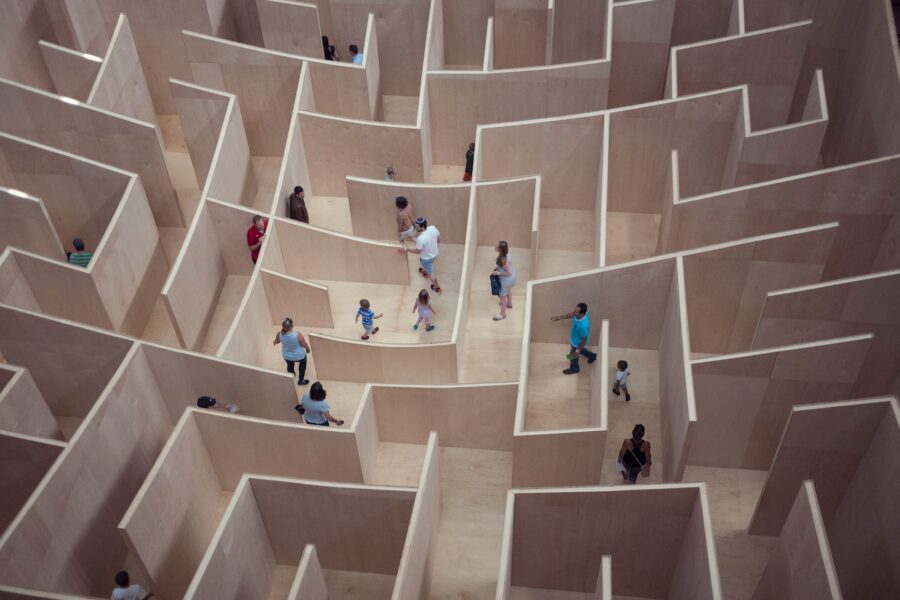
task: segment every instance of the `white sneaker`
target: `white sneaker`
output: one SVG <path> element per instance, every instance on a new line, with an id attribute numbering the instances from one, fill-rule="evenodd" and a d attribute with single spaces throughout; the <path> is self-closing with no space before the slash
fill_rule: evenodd
<path id="1" fill-rule="evenodd" d="M 238 405 L 234 404 L 228 404 L 227 406 L 227 410 L 231 413 L 236 413 L 240 410 L 239 409 Z"/>

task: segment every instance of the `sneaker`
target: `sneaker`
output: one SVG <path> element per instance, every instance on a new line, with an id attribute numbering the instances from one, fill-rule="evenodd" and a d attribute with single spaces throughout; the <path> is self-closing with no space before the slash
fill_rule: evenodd
<path id="1" fill-rule="evenodd" d="M 614 388 L 611 390 L 614 395 L 618 396 L 620 395 L 620 391 L 618 389 Z"/>
<path id="2" fill-rule="evenodd" d="M 298 385 L 304 386 L 309 384 L 310 383 L 309 380 L 303 379 L 305 380 L 302 380 L 298 381 Z"/>
<path id="3" fill-rule="evenodd" d="M 419 267 L 418 271 L 423 277 L 427 279 L 428 278 L 428 274 L 426 270 L 424 268 L 420 267 Z"/>
<path id="4" fill-rule="evenodd" d="M 630 394 L 626 394 L 626 399 L 625 397 L 626 402 L 631 400 L 631 398 Z"/>
<path id="5" fill-rule="evenodd" d="M 433 325 L 430 325 L 426 326 L 426 331 L 430 332 L 431 331 L 435 329 L 435 326 Z"/>
<path id="6" fill-rule="evenodd" d="M 419 325 L 418 323 L 413 325 L 413 330 L 416 331 L 418 330 Z"/>
<path id="7" fill-rule="evenodd" d="M 580 370 L 574 370 L 570 368 L 563 370 L 562 373 L 567 375 L 576 374 L 580 372 Z"/>
<path id="8" fill-rule="evenodd" d="M 506 317 L 505 315 L 501 315 L 497 314 L 498 315 L 495 315 L 491 318 L 495 321 L 499 321 L 505 319 Z"/>
<path id="9" fill-rule="evenodd" d="M 588 364 L 591 364 L 595 362 L 597 358 L 596 357 L 587 359 Z"/>
<path id="10" fill-rule="evenodd" d="M 436 286 L 432 284 L 430 287 L 432 291 L 433 291 L 437 294 L 440 295 L 442 294 L 442 290 L 440 287 L 436 287 Z"/>
<path id="11" fill-rule="evenodd" d="M 360 339 L 364 340 L 364 341 L 369 339 L 369 335 L 364 335 L 360 337 L 362 338 Z"/>
<path id="12" fill-rule="evenodd" d="M 371 332 L 372 335 L 376 334 L 379 331 L 379 327 L 375 327 Z"/>
<path id="13" fill-rule="evenodd" d="M 238 404 L 227 404 L 227 409 L 229 413 L 237 413 L 239 410 Z"/>

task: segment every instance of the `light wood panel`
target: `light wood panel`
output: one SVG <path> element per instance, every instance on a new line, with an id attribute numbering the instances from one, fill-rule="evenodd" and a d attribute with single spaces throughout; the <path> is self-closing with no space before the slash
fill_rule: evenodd
<path id="1" fill-rule="evenodd" d="M 900 360 L 900 269 L 769 293 L 760 314 L 759 323 L 751 347 L 758 348 L 772 345 L 808 342 L 838 335 L 847 335 L 872 332 L 875 336 L 860 368 L 866 374 L 854 382 L 849 397 L 887 393 L 900 393 L 900 378 L 896 366 Z"/>
<path id="2" fill-rule="evenodd" d="M 533 122 L 487 126 L 481 128 L 481 142 L 476 151 L 476 160 L 481 166 L 476 168 L 478 181 L 510 178 L 540 174 L 541 178 L 541 207 L 546 208 L 558 208 L 588 210 L 594 209 L 599 182 L 598 176 L 602 154 L 603 115 L 590 115 Z M 459 149 L 459 161 L 464 158 L 465 146 Z"/>
<path id="3" fill-rule="evenodd" d="M 0 547 L 0 581 L 6 584 L 56 592 L 104 597 L 109 591 L 109 574 L 121 569 L 129 552 L 116 527 L 170 433 L 171 423 L 145 360 L 135 344 L 129 353 L 118 376 L 90 413 L 6 535 Z M 69 377 L 69 392 L 74 393 L 94 382 L 75 385 Z M 53 531 L 53 536 L 35 536 L 34 531 Z M 74 354 L 73 346 L 66 351 Z"/>
<path id="4" fill-rule="evenodd" d="M 812 22 L 803 21 L 774 28 L 673 49 L 669 76 L 674 79 L 676 97 L 743 84 L 749 84 L 751 127 L 757 130 L 786 124 L 798 81 Z"/>
<path id="5" fill-rule="evenodd" d="M 61 260 L 65 255 L 62 245 L 43 202 L 39 198 L 28 197 L 24 198 L 5 189 L 0 188 L 0 211 L 5 216 L 0 223 L 0 248 L 11 246 L 46 257 Z"/>
<path id="6" fill-rule="evenodd" d="M 171 91 L 184 135 L 186 145 L 191 157 L 191 161 L 198 183 L 205 188 L 207 179 L 226 120 L 233 95 L 193 84 L 188 82 L 172 79 L 170 83 Z"/>
<path id="7" fill-rule="evenodd" d="M 315 547 L 311 544 L 307 544 L 298 566 L 297 573 L 290 590 L 287 600 L 327 600 L 327 591 L 326 584 Z"/>
<path id="8" fill-rule="evenodd" d="M 443 446 L 508 451 L 513 450 L 513 432 L 518 386 L 513 383 L 422 387 L 417 385 L 400 386 L 376 385 L 371 387 L 379 439 L 384 442 L 422 444 L 428 441 L 429 432 L 437 432 Z"/>
<path id="9" fill-rule="evenodd" d="M 422 216 L 440 229 L 442 243 L 463 244 L 466 240 L 465 236 L 471 184 L 443 185 L 416 185 L 348 177 L 346 185 L 352 226 L 354 235 L 379 240 L 393 240 L 397 238 L 395 197 L 406 196 L 414 218 Z"/>
<path id="10" fill-rule="evenodd" d="M 608 33 L 608 21 L 610 14 L 608 10 L 609 0 L 553 0 L 551 63 L 557 64 L 605 58 L 609 58 L 607 51 Z"/>
<path id="11" fill-rule="evenodd" d="M 605 108 L 609 81 L 609 61 L 598 61 L 581 64 L 485 72 L 428 73 L 428 97 L 431 122 L 432 155 L 434 163 L 463 165 L 466 149 L 474 137 L 476 125 L 550 117 L 594 111 Z"/>
<path id="12" fill-rule="evenodd" d="M 539 487 L 593 485 L 599 484 L 608 431 L 597 428 L 574 430 L 555 430 L 535 432 L 516 430 L 513 442 L 513 463 L 512 484 L 516 487 Z"/>
<path id="13" fill-rule="evenodd" d="M 444 65 L 482 67 L 487 19 L 494 16 L 496 0 L 476 0 L 463 4 L 451 1 L 438 3 L 441 13 L 441 53 L 445 58 L 440 64 L 430 67 L 436 70 L 443 69 Z"/>
<path id="14" fill-rule="evenodd" d="M 83 2 L 75 0 L 51 0 L 45 3 L 57 41 L 67 46 L 98 55 L 102 55 L 109 44 L 110 36 L 103 18 L 98 2 Z"/>
<path id="15" fill-rule="evenodd" d="M 254 171 L 251 153 L 238 98 L 233 96 L 225 113 L 223 128 L 212 163 L 209 184 L 207 188 L 209 196 L 225 202 L 257 208 L 256 197 L 260 186 Z M 264 207 L 270 206 L 272 202 L 262 202 Z"/>
<path id="16" fill-rule="evenodd" d="M 678 481 L 682 478 L 697 426 L 697 408 L 690 364 L 690 334 L 688 328 L 683 261 L 678 257 L 668 296 L 666 314 L 659 345 L 660 366 L 659 375 L 661 428 L 662 434 L 663 480 L 668 481 Z"/>
<path id="17" fill-rule="evenodd" d="M 511 585 L 594 594 L 602 555 L 611 555 L 614 577 L 612 584 L 614 595 L 664 598 L 679 580 L 689 580 L 705 592 L 695 597 L 719 598 L 718 586 L 714 586 L 711 560 L 712 544 L 696 534 L 703 533 L 705 507 L 699 507 L 702 485 L 642 486 L 638 488 L 578 488 L 515 492 L 511 557 Z M 644 544 L 640 554 L 616 551 L 648 536 L 655 540 L 655 544 Z M 690 562 L 681 562 L 681 558 L 688 553 L 695 553 Z"/>
<path id="18" fill-rule="evenodd" d="M 273 224 L 277 231 L 277 245 L 269 249 L 262 264 L 268 268 L 271 262 L 269 252 L 280 251 L 286 275 L 303 279 L 320 279 L 336 281 L 354 281 L 364 283 L 380 283 L 406 285 L 410 283 L 408 260 L 395 243 L 376 242 L 357 237 L 331 232 L 302 223 L 275 218 Z"/>
<path id="19" fill-rule="evenodd" d="M 0 497 L 0 528 L 6 529 L 65 447 L 65 443 L 52 440 L 47 440 L 17 433 L 0 431 L 0 474 L 4 482 L 4 492 Z"/>
<path id="20" fill-rule="evenodd" d="M 608 106 L 613 108 L 659 100 L 663 99 L 676 4 L 684 4 L 675 0 L 650 0 L 635 2 L 613 4 L 612 55 L 608 101 Z"/>
<path id="21" fill-rule="evenodd" d="M 146 189 L 157 226 L 182 227 L 184 222 L 167 169 L 162 149 L 153 125 L 121 116 L 81 103 L 74 104 L 60 100 L 57 96 L 5 80 L 0 81 L 0 129 L 12 134 L 137 173 Z"/>
<path id="22" fill-rule="evenodd" d="M 323 51 L 318 10 L 315 5 L 291 0 L 257 0 L 256 4 L 265 47 L 270 49 L 312 57 L 320 58 Z"/>
<path id="23" fill-rule="evenodd" d="M 52 91 L 82 102 L 86 101 L 96 79 L 103 59 L 93 55 L 89 55 L 43 40 L 39 40 L 38 45 L 53 83 Z"/>
<path id="24" fill-rule="evenodd" d="M 816 495 L 815 486 L 812 481 L 805 481 L 798 492 L 775 546 L 753 596 L 754 600 L 777 597 L 789 599 L 825 599 L 840 600 L 842 596 Z"/>
<path id="25" fill-rule="evenodd" d="M 476 185 L 476 201 L 478 230 L 477 245 L 494 247 L 501 239 L 507 241 L 510 247 L 534 249 L 533 242 L 533 232 L 537 230 L 534 222 L 535 212 L 539 213 L 540 207 L 535 205 L 539 202 L 537 178 L 530 178 L 496 183 L 485 183 Z"/>
<path id="26" fill-rule="evenodd" d="M 186 31 L 183 34 L 183 43 L 194 81 L 201 85 L 232 93 L 236 96 L 240 105 L 251 153 L 255 156 L 282 156 L 288 128 L 293 113 L 294 95 L 300 75 L 301 58 Z"/>
<path id="27" fill-rule="evenodd" d="M 394 165 L 406 181 L 421 182 L 425 180 L 421 131 L 415 127 L 383 124 L 346 119 L 316 114 L 301 110 L 298 116 L 300 140 L 303 144 L 306 164 L 310 179 L 310 187 L 317 195 L 330 196 L 347 196 L 346 177 L 351 176 L 378 179 L 383 177 L 387 165 Z M 291 158 L 295 168 L 300 169 L 302 157 L 296 156 Z"/>
<path id="28" fill-rule="evenodd" d="M 429 595 L 431 590 L 431 574 L 442 504 L 442 495 L 440 471 L 440 459 L 439 435 L 435 432 L 430 432 L 421 475 L 402 553 L 392 596 L 392 600 L 412 600 Z"/>
<path id="29" fill-rule="evenodd" d="M 608 180 L 608 210 L 619 212 L 659 213 L 665 196 L 668 173 L 671 163 L 671 150 L 679 150 L 679 185 L 682 196 L 708 192 L 720 189 L 726 162 L 727 152 L 732 139 L 735 120 L 740 111 L 741 93 L 737 88 L 683 99 L 675 99 L 638 107 L 620 109 L 609 114 L 610 126 L 610 150 Z"/>
<path id="30" fill-rule="evenodd" d="M 45 3 L 39 0 L 14 0 L 4 5 L 4 17 L 0 22 L 0 72 L 6 77 L 45 89 L 52 89 L 52 80 L 37 48 L 40 39 L 54 39 L 52 24 Z"/>
<path id="31" fill-rule="evenodd" d="M 659 230 L 670 232 L 660 240 L 659 252 L 669 252 L 784 230 L 793 227 L 803 227 L 838 221 L 840 225 L 823 273 L 824 280 L 871 272 L 880 248 L 885 258 L 883 269 L 900 267 L 893 250 L 897 234 L 890 235 L 888 225 L 898 209 L 897 186 L 900 182 L 899 157 L 891 156 L 876 160 L 824 170 L 679 201 L 673 206 L 671 226 Z M 854 197 L 852 206 L 842 199 Z M 715 228 L 707 227 L 710 222 L 718 223 Z"/>
<path id="32" fill-rule="evenodd" d="M 27 369 L 3 364 L 0 368 L 0 374 L 6 381 L 0 393 L 0 430 L 31 436 L 56 440 L 62 440 L 63 436 L 57 424 L 33 378 Z"/>
<path id="33" fill-rule="evenodd" d="M 118 20 L 101 67 L 87 100 L 88 104 L 141 120 L 156 126 L 161 145 L 162 137 L 157 125 L 156 114 L 127 17 L 123 13 Z"/>
<path id="34" fill-rule="evenodd" d="M 851 397 L 853 386 L 857 379 L 866 376 L 861 368 L 872 342 L 870 334 L 793 346 L 782 346 L 740 354 L 694 360 L 691 365 L 697 409 L 697 421 L 689 458 L 691 464 L 735 468 L 765 469 L 769 466 L 777 450 L 779 437 L 793 407 L 798 405 L 843 400 Z"/>
<path id="35" fill-rule="evenodd" d="M 321 379 L 377 383 L 399 383 L 440 384 L 458 382 L 457 351 L 456 342 L 424 344 L 385 344 L 338 338 L 311 332 L 309 338 L 317 363 L 317 374 Z"/>
<path id="36" fill-rule="evenodd" d="M 328 288 L 312 282 L 287 276 L 263 268 L 260 275 L 269 305 L 269 310 L 275 323 L 279 325 L 279 315 L 292 316 L 297 326 L 333 328 L 334 324 Z"/>
<path id="37" fill-rule="evenodd" d="M 547 64 L 548 39 L 551 34 L 552 20 L 547 1 L 540 0 L 500 0 L 495 2 L 491 47 L 494 64 L 492 68 L 502 69 L 528 67 Z"/>
<path id="38" fill-rule="evenodd" d="M 0 262 L 0 298 L 4 304 L 40 313 L 40 307 L 17 260 L 19 254 L 14 252 L 8 252 L 5 259 Z"/>

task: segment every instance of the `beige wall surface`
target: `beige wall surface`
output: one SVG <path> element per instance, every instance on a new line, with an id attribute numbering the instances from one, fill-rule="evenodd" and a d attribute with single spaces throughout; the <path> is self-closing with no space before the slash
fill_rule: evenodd
<path id="1" fill-rule="evenodd" d="M 98 56 L 96 61 L 88 58 L 83 54 L 62 46 L 40 39 L 38 46 L 53 83 L 50 91 L 81 101 L 86 101 L 95 81 L 101 65 L 102 60 Z"/>

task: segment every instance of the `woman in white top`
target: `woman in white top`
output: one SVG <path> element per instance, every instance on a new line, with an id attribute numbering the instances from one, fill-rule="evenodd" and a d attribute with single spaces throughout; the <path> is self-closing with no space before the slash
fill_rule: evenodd
<path id="1" fill-rule="evenodd" d="M 512 308 L 511 297 L 511 288 L 516 284 L 516 272 L 511 260 L 508 255 L 509 248 L 507 241 L 499 241 L 495 249 L 499 254 L 496 260 L 496 267 L 493 273 L 499 275 L 501 287 L 499 297 L 500 313 L 493 316 L 493 320 L 498 321 L 506 318 L 506 310 Z"/>

